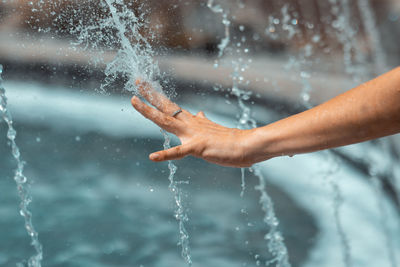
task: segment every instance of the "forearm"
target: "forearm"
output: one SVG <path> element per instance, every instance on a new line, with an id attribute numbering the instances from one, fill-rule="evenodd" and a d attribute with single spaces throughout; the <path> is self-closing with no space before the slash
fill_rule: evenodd
<path id="1" fill-rule="evenodd" d="M 251 138 L 246 145 L 256 162 L 280 155 L 291 155 L 316 151 L 360 142 L 393 134 L 400 132 L 400 67 L 385 74 L 311 109 L 252 131 Z"/>

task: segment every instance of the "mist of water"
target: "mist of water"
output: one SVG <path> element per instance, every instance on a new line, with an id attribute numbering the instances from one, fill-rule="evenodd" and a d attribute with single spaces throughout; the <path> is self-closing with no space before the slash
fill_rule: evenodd
<path id="1" fill-rule="evenodd" d="M 101 60 L 106 65 L 105 72 L 106 78 L 101 87 L 101 92 L 105 92 L 116 82 L 123 80 L 125 90 L 140 96 L 140 94 L 137 90 L 136 80 L 140 79 L 152 85 L 153 88 L 161 93 L 164 93 L 160 85 L 166 78 L 162 76 L 157 63 L 154 59 L 155 52 L 143 32 L 149 32 L 146 19 L 147 11 L 143 6 L 140 8 L 141 12 L 138 16 L 121 0 L 105 0 L 101 2 L 109 15 L 99 20 L 92 21 L 89 25 L 79 25 L 74 31 L 79 37 L 74 46 L 103 51 L 114 51 L 116 47 L 118 49 L 114 57 L 109 63 L 103 59 L 93 58 L 94 62 Z M 173 194 L 176 207 L 174 216 L 178 222 L 179 234 L 179 240 L 178 244 L 181 248 L 181 254 L 188 266 L 192 266 L 192 261 L 189 244 L 189 235 L 184 224 L 189 220 L 182 202 L 182 190 L 179 182 L 175 180 L 175 175 L 178 167 L 170 160 L 168 166 L 170 172 L 168 178 L 170 182 L 169 189 Z M 170 148 L 170 139 L 167 133 L 163 132 L 165 138 L 164 149 Z"/>
<path id="2" fill-rule="evenodd" d="M 137 95 L 140 95 L 137 90 L 136 80 L 140 78 L 142 80 L 152 84 L 154 88 L 161 90 L 155 81 L 161 79 L 161 74 L 157 62 L 154 61 L 155 52 L 152 48 L 147 37 L 145 37 L 144 32 L 148 32 L 146 17 L 146 9 L 142 6 L 141 13 L 137 15 L 121 0 L 104 0 L 99 3 L 103 9 L 108 15 L 101 18 L 97 18 L 85 23 L 79 24 L 70 32 L 78 38 L 72 45 L 77 49 L 81 49 L 99 52 L 92 58 L 93 64 L 103 64 L 106 66 L 104 72 L 106 77 L 100 88 L 101 93 L 106 93 L 110 89 L 119 81 L 123 81 L 124 90 L 132 92 Z M 111 60 L 104 55 L 108 52 L 114 55 Z"/>

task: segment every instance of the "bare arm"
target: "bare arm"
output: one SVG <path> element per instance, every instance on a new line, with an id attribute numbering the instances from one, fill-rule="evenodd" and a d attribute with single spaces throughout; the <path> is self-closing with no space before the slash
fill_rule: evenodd
<path id="1" fill-rule="evenodd" d="M 288 155 L 311 152 L 360 142 L 393 134 L 400 132 L 400 67 L 377 78 L 359 86 L 307 111 L 297 114 L 263 127 L 254 130 L 254 135 L 259 138 L 254 138 L 254 142 L 249 144 L 262 147 L 264 151 L 251 150 L 257 161 L 262 160 L 265 153 L 273 156 Z"/>
<path id="2" fill-rule="evenodd" d="M 142 85 L 142 93 L 159 111 L 148 107 L 136 97 L 132 98 L 132 103 L 137 110 L 163 128 L 175 134 L 180 138 L 182 145 L 167 151 L 161 151 L 150 155 L 150 159 L 157 161 L 172 159 L 178 159 L 188 155 L 196 156 L 220 165 L 240 167 L 249 166 L 257 162 L 283 155 L 291 155 L 316 151 L 360 142 L 393 134 L 400 132 L 400 67 L 391 71 L 311 109 L 265 126 L 250 130 L 242 130 L 226 128 L 210 121 L 201 112 L 195 116 L 185 111 L 174 117 L 168 116 L 179 107 L 163 96 L 150 90 L 151 97 Z"/>

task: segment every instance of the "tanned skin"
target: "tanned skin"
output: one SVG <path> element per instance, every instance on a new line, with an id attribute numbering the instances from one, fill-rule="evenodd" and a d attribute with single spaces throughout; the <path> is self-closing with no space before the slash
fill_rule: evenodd
<path id="1" fill-rule="evenodd" d="M 215 123 L 206 118 L 203 112 L 193 115 L 185 110 L 173 117 L 174 112 L 179 110 L 179 106 L 144 82 L 137 81 L 141 95 L 156 108 L 151 107 L 143 102 L 137 97 L 133 97 L 131 101 L 134 108 L 147 118 L 165 130 L 174 134 L 180 139 L 181 145 L 162 151 L 150 154 L 149 158 L 154 161 L 176 160 L 191 155 L 219 165 L 235 167 L 248 167 L 258 162 L 280 156 L 307 153 L 361 142 L 395 134 L 400 132 L 400 67 L 399 67 L 311 109 L 264 126 L 249 130 L 243 130 L 225 127 Z"/>

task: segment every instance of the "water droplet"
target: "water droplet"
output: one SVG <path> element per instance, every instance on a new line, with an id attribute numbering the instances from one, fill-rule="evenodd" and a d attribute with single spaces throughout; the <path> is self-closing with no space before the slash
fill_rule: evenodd
<path id="1" fill-rule="evenodd" d="M 16 137 L 16 131 L 12 128 L 10 128 L 7 133 L 7 138 L 11 140 L 14 140 Z"/>
<path id="2" fill-rule="evenodd" d="M 81 137 L 80 136 L 76 136 L 75 139 L 75 141 L 80 142 L 81 141 Z"/>
<path id="3" fill-rule="evenodd" d="M 310 95 L 307 93 L 303 93 L 302 96 L 303 101 L 308 102 L 310 99 Z"/>
<path id="4" fill-rule="evenodd" d="M 25 211 L 21 209 L 20 211 L 20 215 L 23 217 L 25 217 L 26 216 Z"/>
<path id="5" fill-rule="evenodd" d="M 27 182 L 27 178 L 23 175 L 16 175 L 15 177 L 15 181 L 19 184 L 23 184 Z"/>
<path id="6" fill-rule="evenodd" d="M 308 72 L 302 71 L 300 74 L 301 77 L 304 78 L 310 78 L 311 76 Z"/>
<path id="7" fill-rule="evenodd" d="M 37 143 L 40 143 L 41 142 L 41 138 L 39 137 L 37 137 L 36 140 Z"/>
<path id="8" fill-rule="evenodd" d="M 245 30 L 245 26 L 241 25 L 239 26 L 239 30 L 243 32 Z"/>
<path id="9" fill-rule="evenodd" d="M 256 41 L 260 40 L 260 35 L 258 33 L 254 33 L 253 36 L 253 40 Z"/>
<path id="10" fill-rule="evenodd" d="M 242 99 L 246 101 L 250 99 L 250 95 L 248 94 L 246 94 L 242 96 Z"/>
<path id="11" fill-rule="evenodd" d="M 270 26 L 266 31 L 267 34 L 272 33 L 276 32 L 275 31 L 275 27 L 274 26 Z"/>
<path id="12" fill-rule="evenodd" d="M 312 39 L 313 42 L 316 43 L 320 41 L 321 39 L 320 35 L 314 35 Z"/>

